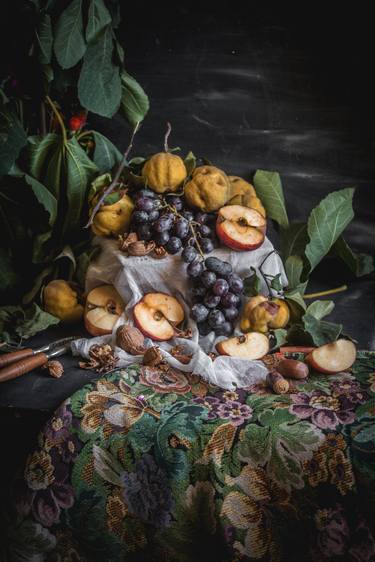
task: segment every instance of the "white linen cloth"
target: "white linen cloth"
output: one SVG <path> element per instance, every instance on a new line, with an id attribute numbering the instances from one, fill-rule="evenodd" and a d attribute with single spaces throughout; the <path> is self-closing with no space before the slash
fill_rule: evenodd
<path id="1" fill-rule="evenodd" d="M 200 337 L 196 324 L 190 317 L 189 290 L 192 284 L 186 272 L 186 265 L 179 255 L 168 255 L 160 260 L 146 256 L 139 257 L 127 256 L 118 250 L 118 242 L 101 238 L 96 241 L 101 247 L 101 252 L 97 260 L 90 265 L 86 279 L 86 292 L 101 284 L 113 284 L 126 304 L 125 312 L 114 327 L 112 335 L 73 341 L 72 346 L 73 354 L 88 358 L 90 347 L 96 343 L 109 343 L 115 346 L 115 332 L 120 325 L 127 323 L 133 324 L 132 311 L 135 304 L 148 292 L 164 292 L 175 296 L 184 307 L 188 327 L 192 330 L 192 339 L 175 338 L 167 342 L 157 342 L 166 360 L 173 367 L 186 372 L 192 372 L 200 375 L 211 384 L 227 389 L 243 388 L 265 379 L 267 370 L 262 362 L 246 360 L 227 356 L 220 356 L 213 361 L 207 354 L 215 349 L 215 343 L 226 338 L 222 336 L 216 337 L 213 332 L 205 337 Z M 250 266 L 257 270 L 265 258 L 274 249 L 267 237 L 261 247 L 253 251 L 236 252 L 224 247 L 214 250 L 210 255 L 231 263 L 234 271 L 243 278 L 250 275 Z M 261 268 L 265 274 L 275 275 L 281 272 L 281 283 L 286 286 L 287 281 L 281 260 L 277 254 L 272 253 Z M 193 354 L 189 364 L 183 365 L 169 353 L 170 348 L 178 344 L 183 345 L 187 352 Z M 115 351 L 119 358 L 118 367 L 124 367 L 133 363 L 142 363 L 142 356 L 131 355 L 116 346 Z M 146 340 L 146 346 L 154 345 L 151 340 Z M 239 335 L 240 331 L 236 329 L 235 334 Z"/>

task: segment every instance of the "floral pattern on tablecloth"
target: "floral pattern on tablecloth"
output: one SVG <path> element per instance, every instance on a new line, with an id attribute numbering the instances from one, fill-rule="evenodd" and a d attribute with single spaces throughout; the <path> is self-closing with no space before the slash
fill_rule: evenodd
<path id="1" fill-rule="evenodd" d="M 13 561 L 155 561 L 212 562 L 250 560 L 264 561 L 369 562 L 375 559 L 375 353 L 361 352 L 351 372 L 328 376 L 315 374 L 287 395 L 277 396 L 261 385 L 235 391 L 226 391 L 209 385 L 198 376 L 181 373 L 168 376 L 149 368 L 134 366 L 108 374 L 82 388 L 60 406 L 39 436 L 38 446 L 29 456 L 23 471 L 14 481 L 8 514 L 8 543 L 4 560 Z"/>

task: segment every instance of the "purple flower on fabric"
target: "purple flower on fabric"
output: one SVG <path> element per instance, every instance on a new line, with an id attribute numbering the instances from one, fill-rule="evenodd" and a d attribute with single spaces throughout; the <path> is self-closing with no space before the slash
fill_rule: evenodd
<path id="1" fill-rule="evenodd" d="M 359 521 L 353 535 L 352 542 L 351 540 L 352 545 L 349 551 L 351 555 L 356 562 L 370 562 L 375 560 L 375 541 L 371 531 L 367 525 L 364 519 L 360 515 Z"/>
<path id="2" fill-rule="evenodd" d="M 32 500 L 32 512 L 36 520 L 40 522 L 43 526 L 49 527 L 58 522 L 60 518 L 61 510 L 69 508 L 74 504 L 74 495 L 72 485 L 56 482 L 54 482 L 50 487 L 35 494 Z"/>
<path id="3" fill-rule="evenodd" d="M 49 421 L 46 426 L 44 432 L 45 437 L 48 448 L 57 445 L 69 436 L 71 432 L 72 420 L 72 412 L 68 410 L 65 402 L 55 413 L 53 417 Z"/>
<path id="4" fill-rule="evenodd" d="M 165 472 L 157 465 L 151 455 L 145 454 L 142 458 L 135 462 L 135 472 L 123 472 L 122 478 L 124 489 L 124 499 L 131 513 L 144 521 L 152 524 L 158 527 L 165 527 L 170 525 L 171 519 L 171 512 L 174 506 L 174 502 Z"/>
<path id="5" fill-rule="evenodd" d="M 346 551 L 349 538 L 349 527 L 343 510 L 341 506 L 335 506 L 335 508 L 322 509 L 317 511 L 315 515 L 315 523 L 318 531 L 317 540 L 319 549 L 324 556 L 325 557 L 330 559 L 337 556 L 342 556 Z"/>
<path id="6" fill-rule="evenodd" d="M 302 419 L 310 418 L 313 424 L 322 429 L 335 429 L 338 424 L 348 424 L 353 422 L 355 418 L 353 409 L 356 404 L 362 403 L 363 396 L 358 395 L 357 391 L 350 394 L 340 394 L 336 392 L 330 395 L 320 390 L 316 390 L 311 392 L 303 392 L 291 395 L 291 399 L 293 403 L 288 410 Z"/>
<path id="7" fill-rule="evenodd" d="M 251 419 L 253 411 L 247 404 L 242 404 L 238 401 L 229 401 L 229 400 L 224 403 L 220 404 L 217 409 L 217 413 L 220 418 L 224 419 L 228 419 L 233 425 L 238 426 L 243 424 L 246 419 Z"/>
<path id="8" fill-rule="evenodd" d="M 207 420 L 212 420 L 217 419 L 218 415 L 217 414 L 217 409 L 218 407 L 221 403 L 219 399 L 215 397 L 211 396 L 207 396 L 205 397 L 197 397 L 192 400 L 193 403 L 201 405 L 208 409 L 209 411 L 207 418 Z"/>

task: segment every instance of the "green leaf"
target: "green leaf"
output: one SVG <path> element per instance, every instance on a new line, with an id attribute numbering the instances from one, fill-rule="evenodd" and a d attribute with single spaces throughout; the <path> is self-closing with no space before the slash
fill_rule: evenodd
<path id="1" fill-rule="evenodd" d="M 119 69 L 112 61 L 113 43 L 113 39 L 110 27 L 107 27 L 94 43 L 89 45 L 85 54 L 81 71 L 78 82 L 78 95 L 81 105 L 88 110 L 104 117 L 112 117 L 119 108 L 121 99 L 121 83 Z"/>
<path id="2" fill-rule="evenodd" d="M 293 291 L 289 291 L 285 293 L 284 294 L 284 299 L 288 301 L 288 305 L 293 306 L 299 311 L 303 313 L 306 311 L 306 305 L 304 300 L 300 292 L 295 290 Z"/>
<path id="3" fill-rule="evenodd" d="M 253 271 L 252 275 L 249 276 L 244 279 L 244 292 L 245 296 L 250 297 L 258 295 L 260 293 L 262 286 L 261 280 L 259 276 L 257 275 L 256 270 L 254 267 L 250 267 L 251 271 Z"/>
<path id="4" fill-rule="evenodd" d="M 65 10 L 61 14 L 56 25 L 54 45 L 54 51 L 57 61 L 63 69 L 68 69 L 76 65 L 82 58 L 85 53 L 86 47 L 83 33 L 82 0 L 72 0 Z M 93 87 L 93 90 L 97 89 Z"/>
<path id="5" fill-rule="evenodd" d="M 29 173 L 38 180 L 42 180 L 44 172 L 47 166 L 47 162 L 50 158 L 50 153 L 59 143 L 60 138 L 57 134 L 51 133 L 44 136 L 39 136 L 37 135 L 28 137 L 28 146 L 27 150 L 28 158 L 28 165 Z"/>
<path id="6" fill-rule="evenodd" d="M 271 332 L 274 340 L 273 343 L 271 351 L 278 349 L 280 346 L 284 345 L 287 341 L 287 330 L 282 328 L 277 328 L 279 329 L 276 329 Z"/>
<path id="7" fill-rule="evenodd" d="M 131 428 L 127 436 L 128 441 L 134 450 L 141 453 L 145 453 L 150 450 L 153 445 L 157 429 L 158 424 L 156 420 L 152 416 L 148 414 L 144 414 Z"/>
<path id="8" fill-rule="evenodd" d="M 86 39 L 87 43 L 90 43 L 96 39 L 105 27 L 111 23 L 111 16 L 106 7 L 103 0 L 91 0 L 89 7 L 88 13 L 88 17 L 86 29 Z"/>
<path id="9" fill-rule="evenodd" d="M 321 260 L 328 252 L 354 216 L 352 205 L 352 201 L 354 192 L 354 188 L 347 188 L 342 190 L 333 192 L 327 195 L 311 213 L 308 220 L 308 227 L 309 242 L 306 247 L 305 253 L 310 265 L 311 272 Z"/>
<path id="10" fill-rule="evenodd" d="M 317 320 L 321 320 L 324 317 L 330 314 L 334 308 L 335 305 L 333 301 L 327 300 L 316 300 L 307 307 L 306 313 L 314 316 Z"/>
<path id="11" fill-rule="evenodd" d="M 13 287 L 17 282 L 18 278 L 13 266 L 11 257 L 5 248 L 0 248 L 0 292 Z"/>
<path id="12" fill-rule="evenodd" d="M 299 285 L 302 272 L 303 268 L 303 262 L 301 257 L 297 255 L 290 255 L 286 260 L 284 264 L 286 275 L 288 279 L 288 290 L 293 290 Z"/>
<path id="13" fill-rule="evenodd" d="M 254 185 L 257 195 L 261 200 L 267 212 L 267 216 L 277 222 L 281 227 L 286 228 L 289 226 L 289 222 L 286 209 L 282 185 L 280 175 L 276 172 L 261 170 L 257 170 L 254 179 Z"/>
<path id="14" fill-rule="evenodd" d="M 105 481 L 110 483 L 116 486 L 123 487 L 123 483 L 121 477 L 124 470 L 122 466 L 118 460 L 109 452 L 94 444 L 93 447 L 94 469 Z"/>
<path id="15" fill-rule="evenodd" d="M 143 89 L 137 81 L 124 70 L 121 74 L 121 87 L 122 91 L 121 98 L 121 112 L 133 127 L 139 122 L 143 121 L 149 109 L 149 100 Z"/>
<path id="16" fill-rule="evenodd" d="M 270 284 L 270 287 L 277 292 L 278 292 L 282 291 L 283 287 L 282 283 L 281 282 L 281 273 L 278 273 L 275 277 L 274 275 Z"/>
<path id="17" fill-rule="evenodd" d="M 305 251 L 306 246 L 308 242 L 307 227 L 307 223 L 295 222 L 294 223 L 290 223 L 289 227 L 281 230 L 280 234 L 281 248 L 281 253 L 284 261 L 291 255 L 296 255 L 303 256 Z"/>
<path id="18" fill-rule="evenodd" d="M 121 153 L 110 140 L 98 132 L 94 131 L 93 134 L 93 138 L 95 145 L 93 156 L 93 160 L 100 173 L 111 171 L 113 167 L 121 161 L 123 157 Z"/>
<path id="19" fill-rule="evenodd" d="M 310 314 L 305 314 L 302 319 L 304 328 L 307 333 L 311 336 L 313 341 L 316 346 L 320 346 L 331 342 L 337 340 L 342 331 L 343 325 L 331 323 L 326 321 L 316 319 L 315 317 Z"/>
<path id="20" fill-rule="evenodd" d="M 31 176 L 23 172 L 17 167 L 11 170 L 12 177 L 18 177 L 23 178 L 30 187 L 34 195 L 38 202 L 45 210 L 48 214 L 49 218 L 49 224 L 52 228 L 56 219 L 57 213 L 57 200 L 43 184 Z"/>
<path id="21" fill-rule="evenodd" d="M 106 173 L 97 177 L 92 181 L 89 190 L 88 197 L 89 203 L 96 194 L 100 192 L 105 188 L 109 186 L 112 180 L 112 177 L 110 173 Z"/>
<path id="22" fill-rule="evenodd" d="M 342 259 L 352 272 L 352 273 L 358 277 L 360 277 L 370 273 L 375 269 L 373 257 L 369 255 L 362 253 L 355 254 L 341 235 L 335 243 L 332 248 L 333 254 Z"/>
<path id="23" fill-rule="evenodd" d="M 0 102 L 0 176 L 7 174 L 14 164 L 19 155 L 21 150 L 27 144 L 27 137 L 21 123 L 16 114 Z"/>
<path id="24" fill-rule="evenodd" d="M 184 161 L 185 166 L 187 171 L 187 176 L 190 176 L 195 168 L 196 166 L 196 158 L 192 151 L 189 151 Z"/>
<path id="25" fill-rule="evenodd" d="M 40 22 L 38 31 L 36 33 L 39 46 L 39 62 L 44 65 L 49 65 L 51 61 L 52 56 L 53 38 L 51 19 L 50 15 L 45 13 L 42 17 Z"/>
<path id="26" fill-rule="evenodd" d="M 16 329 L 16 333 L 21 337 L 25 339 L 31 337 L 53 325 L 59 324 L 60 319 L 44 311 L 35 303 L 29 308 L 25 309 L 25 314 L 24 321 L 18 325 Z"/>
<path id="27" fill-rule="evenodd" d="M 86 197 L 89 185 L 93 178 L 94 174 L 98 171 L 96 166 L 89 158 L 79 144 L 75 137 L 72 137 L 66 145 L 66 192 L 68 203 L 68 208 L 64 223 L 64 232 L 69 232 L 76 229 L 80 224 L 82 217 L 82 212 Z"/>

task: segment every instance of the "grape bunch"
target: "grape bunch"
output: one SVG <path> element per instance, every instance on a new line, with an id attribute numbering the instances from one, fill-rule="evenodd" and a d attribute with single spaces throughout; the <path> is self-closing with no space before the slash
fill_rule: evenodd
<path id="1" fill-rule="evenodd" d="M 216 241 L 215 230 L 215 215 L 201 212 L 193 212 L 186 208 L 183 197 L 175 195 L 167 196 L 163 199 L 149 189 L 143 189 L 136 192 L 133 196 L 135 203 L 135 209 L 132 215 L 132 230 L 136 232 L 140 240 L 153 241 L 159 246 L 163 246 L 169 254 L 176 254 L 182 250 L 192 256 L 197 257 L 199 248 L 204 255 L 209 253 L 214 249 Z"/>
<path id="2" fill-rule="evenodd" d="M 194 285 L 192 289 L 193 305 L 191 311 L 191 316 L 197 323 L 200 335 L 204 336 L 214 330 L 216 336 L 229 336 L 233 331 L 235 321 L 239 314 L 244 286 L 242 279 L 234 273 L 230 264 L 215 257 L 209 257 L 204 260 L 192 255 L 191 251 L 186 248 L 182 255 L 183 260 L 188 263 L 187 270 L 188 275 L 193 279 Z"/>

